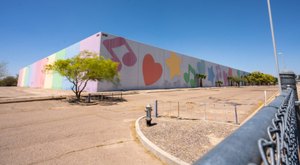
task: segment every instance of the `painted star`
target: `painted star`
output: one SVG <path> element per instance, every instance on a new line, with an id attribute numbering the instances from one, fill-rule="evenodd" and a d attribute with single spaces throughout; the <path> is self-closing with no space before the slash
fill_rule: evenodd
<path id="1" fill-rule="evenodd" d="M 170 76 L 171 80 L 174 79 L 175 76 L 180 76 L 180 68 L 181 62 L 182 62 L 180 57 L 175 54 L 177 53 L 172 52 L 171 53 L 170 57 L 166 59 L 166 64 L 170 71 Z"/>

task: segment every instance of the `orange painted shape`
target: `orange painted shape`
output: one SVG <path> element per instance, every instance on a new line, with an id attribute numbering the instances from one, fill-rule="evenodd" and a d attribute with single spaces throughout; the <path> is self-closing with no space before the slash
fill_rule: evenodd
<path id="1" fill-rule="evenodd" d="M 154 83 L 158 80 L 159 80 L 162 74 L 162 68 L 161 64 L 155 62 L 151 54 L 147 54 L 144 56 L 143 63 L 143 74 L 145 85 L 150 85 Z"/>

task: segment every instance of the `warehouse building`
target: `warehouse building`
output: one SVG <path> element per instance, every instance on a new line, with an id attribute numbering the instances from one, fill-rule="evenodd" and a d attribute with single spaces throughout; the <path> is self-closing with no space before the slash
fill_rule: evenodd
<path id="1" fill-rule="evenodd" d="M 228 85 L 227 77 L 231 76 L 242 76 L 248 74 L 246 72 L 229 67 L 188 56 L 182 54 L 148 45 L 105 33 L 100 32 L 55 53 L 21 69 L 20 68 L 19 75 L 18 86 L 23 87 L 59 89 L 71 90 L 72 84 L 67 79 L 54 72 L 44 72 L 44 66 L 52 63 L 59 59 L 64 59 L 73 57 L 81 51 L 86 50 L 98 53 L 101 56 L 103 56 L 119 63 L 119 67 L 120 83 L 116 85 L 108 82 L 102 82 L 92 81 L 87 84 L 86 91 L 92 92 L 112 90 L 148 89 L 171 88 L 194 87 L 199 86 L 199 80 L 195 78 L 195 74 L 204 74 L 208 76 L 203 82 L 203 86 L 215 86 L 215 81 L 222 81 L 224 86 Z"/>

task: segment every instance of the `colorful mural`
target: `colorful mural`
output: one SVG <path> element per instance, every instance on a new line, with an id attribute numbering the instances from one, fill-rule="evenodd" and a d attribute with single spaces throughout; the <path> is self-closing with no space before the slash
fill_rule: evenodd
<path id="1" fill-rule="evenodd" d="M 72 85 L 70 82 L 56 73 L 42 72 L 44 65 L 53 63 L 55 60 L 69 58 L 74 56 L 84 49 L 98 53 L 105 58 L 108 58 L 119 63 L 118 69 L 121 80 L 119 84 L 114 84 L 107 82 L 90 82 L 85 90 L 92 92 L 110 90 L 148 89 L 161 88 L 197 87 L 199 85 L 198 81 L 195 77 L 196 74 L 203 74 L 207 75 L 207 78 L 203 80 L 203 86 L 215 86 L 215 81 L 222 81 L 224 85 L 228 85 L 227 76 L 241 76 L 247 74 L 247 72 L 242 71 L 203 60 L 166 50 L 147 45 L 120 37 L 102 33 L 98 33 L 66 48 L 20 70 L 18 86 L 57 89 L 63 89 L 70 90 Z"/>
<path id="2" fill-rule="evenodd" d="M 22 68 L 19 72 L 18 86 L 25 87 L 41 88 L 56 89 L 60 89 L 71 90 L 72 84 L 68 80 L 57 73 L 53 72 L 45 72 L 44 69 L 45 65 L 54 63 L 57 59 L 64 59 L 73 57 L 83 50 L 87 50 L 92 51 L 98 53 L 100 52 L 100 34 L 95 34 L 83 40 L 68 47 L 53 54 L 26 67 Z M 87 91 L 97 91 L 98 82 L 89 82 L 86 88 Z"/>
<path id="3" fill-rule="evenodd" d="M 229 76 L 237 76 L 239 73 L 244 74 L 248 73 L 217 64 L 176 53 L 171 51 L 165 50 L 115 36 L 107 34 L 101 38 L 101 43 L 100 54 L 106 58 L 109 58 L 119 63 L 119 71 L 121 82 L 117 86 L 104 82 L 99 83 L 99 90 L 143 89 L 160 88 L 194 87 L 198 85 L 195 75 L 198 74 L 204 74 L 208 76 L 203 82 L 204 86 L 215 86 L 215 81 L 222 81 L 224 85 L 228 85 L 227 78 Z M 129 66 L 128 60 L 132 62 Z"/>

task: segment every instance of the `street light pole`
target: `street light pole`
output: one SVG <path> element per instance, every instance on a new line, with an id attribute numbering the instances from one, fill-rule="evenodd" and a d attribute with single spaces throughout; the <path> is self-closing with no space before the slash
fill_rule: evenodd
<path id="1" fill-rule="evenodd" d="M 275 39 L 273 26 L 272 15 L 271 11 L 270 0 L 267 0 L 268 6 L 268 10 L 270 22 L 270 26 L 271 30 L 272 38 L 274 53 L 275 60 L 276 64 L 276 66 L 275 66 L 277 71 L 278 77 L 278 84 L 280 93 L 282 92 L 281 87 L 281 82 L 279 72 L 280 72 L 279 69 L 278 59 L 277 55 L 277 51 Z"/>

